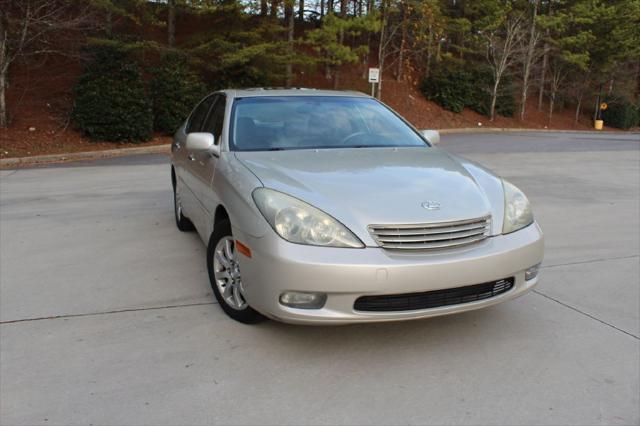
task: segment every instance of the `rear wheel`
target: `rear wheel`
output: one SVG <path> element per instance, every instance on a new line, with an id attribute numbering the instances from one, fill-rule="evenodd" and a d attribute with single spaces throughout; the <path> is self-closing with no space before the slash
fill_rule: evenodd
<path id="1" fill-rule="evenodd" d="M 244 291 L 235 243 L 232 234 L 229 220 L 223 220 L 216 225 L 209 242 L 207 253 L 207 262 L 210 281 L 214 294 L 220 305 L 227 315 L 237 321 L 248 324 L 253 324 L 266 319 L 248 305 L 244 296 Z"/>
<path id="2" fill-rule="evenodd" d="M 174 204 L 174 212 L 176 224 L 177 227 L 180 231 L 185 232 L 193 231 L 195 229 L 193 224 L 188 218 L 183 215 L 182 202 L 179 194 L 177 190 L 176 185 L 173 186 Z"/>

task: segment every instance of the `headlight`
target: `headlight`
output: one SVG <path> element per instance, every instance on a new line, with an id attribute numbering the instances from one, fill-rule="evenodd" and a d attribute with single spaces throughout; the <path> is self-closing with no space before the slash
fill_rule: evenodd
<path id="1" fill-rule="evenodd" d="M 503 234 L 507 234 L 518 230 L 530 225 L 533 221 L 533 214 L 528 200 L 524 193 L 515 186 L 507 181 L 503 180 L 503 184 L 505 197 L 505 208 L 503 230 Z"/>
<path id="2" fill-rule="evenodd" d="M 253 198 L 258 208 L 272 228 L 284 239 L 293 243 L 321 246 L 363 248 L 363 244 L 354 234 L 338 221 L 320 210 L 296 198 L 274 190 L 263 188 L 259 188 L 253 191 Z"/>

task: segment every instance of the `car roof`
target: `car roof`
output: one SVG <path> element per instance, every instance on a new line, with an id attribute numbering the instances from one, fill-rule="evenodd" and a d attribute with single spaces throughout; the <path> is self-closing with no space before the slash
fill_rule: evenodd
<path id="1" fill-rule="evenodd" d="M 266 88 L 261 88 L 229 89 L 221 91 L 232 97 L 253 97 L 276 96 L 315 96 L 360 97 L 370 97 L 363 93 L 355 91 L 324 90 L 309 88 L 292 88 L 288 89 L 284 88 Z"/>

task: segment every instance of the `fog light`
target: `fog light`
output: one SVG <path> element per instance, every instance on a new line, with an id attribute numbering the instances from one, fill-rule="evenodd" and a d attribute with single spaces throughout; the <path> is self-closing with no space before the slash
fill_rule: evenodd
<path id="1" fill-rule="evenodd" d="M 528 281 L 534 279 L 538 274 L 540 266 L 540 264 L 536 264 L 525 271 L 525 280 Z"/>
<path id="2" fill-rule="evenodd" d="M 326 294 L 322 293 L 314 293 L 292 292 L 285 292 L 281 294 L 279 299 L 281 304 L 290 307 L 304 309 L 319 309 L 323 307 L 327 298 Z"/>

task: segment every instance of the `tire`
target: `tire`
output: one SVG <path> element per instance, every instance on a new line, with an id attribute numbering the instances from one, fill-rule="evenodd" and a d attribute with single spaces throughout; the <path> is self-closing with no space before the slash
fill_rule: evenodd
<path id="1" fill-rule="evenodd" d="M 175 184 L 173 187 L 174 209 L 174 213 L 176 225 L 179 230 L 183 232 L 189 232 L 194 230 L 195 228 L 192 222 L 188 218 L 184 216 L 182 212 L 182 208 L 179 196 L 177 193 L 177 190 Z"/>
<path id="2" fill-rule="evenodd" d="M 207 264 L 210 282 L 214 294 L 221 307 L 229 317 L 242 323 L 253 324 L 263 321 L 265 317 L 250 307 L 242 294 L 242 285 L 239 266 L 230 224 L 229 220 L 223 220 L 216 225 L 208 243 L 207 256 Z"/>

